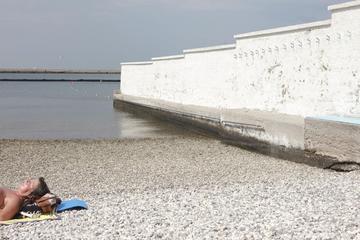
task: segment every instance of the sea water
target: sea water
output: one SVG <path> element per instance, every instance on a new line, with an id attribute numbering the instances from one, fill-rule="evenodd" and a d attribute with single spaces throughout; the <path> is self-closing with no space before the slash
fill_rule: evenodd
<path id="1" fill-rule="evenodd" d="M 182 130 L 170 124 L 164 123 L 150 119 L 145 119 L 113 108 L 113 92 L 120 88 L 120 82 L 40 82 L 0 81 L 0 139 L 88 139 L 131 138 L 161 136 L 176 134 L 183 134 Z"/>
<path id="2" fill-rule="evenodd" d="M 102 80 L 107 81 L 105 80 L 119 81 L 120 79 L 120 75 L 118 74 L 99 74 L 95 73 L 89 74 L 85 74 L 63 73 L 59 74 L 49 73 L 6 73 L 0 72 L 0 80 L 75 80 L 73 81 L 82 80 Z"/>

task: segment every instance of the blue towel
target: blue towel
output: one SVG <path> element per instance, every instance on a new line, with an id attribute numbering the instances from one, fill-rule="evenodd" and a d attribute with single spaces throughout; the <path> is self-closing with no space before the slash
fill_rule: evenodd
<path id="1" fill-rule="evenodd" d="M 78 199 L 72 199 L 70 200 L 65 200 L 60 203 L 57 207 L 56 211 L 58 212 L 62 212 L 67 210 L 71 210 L 86 209 L 88 208 L 88 206 L 86 202 L 82 200 Z"/>

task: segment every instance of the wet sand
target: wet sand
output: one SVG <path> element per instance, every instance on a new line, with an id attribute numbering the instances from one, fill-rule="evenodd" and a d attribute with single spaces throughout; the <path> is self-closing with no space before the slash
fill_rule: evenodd
<path id="1" fill-rule="evenodd" d="M 180 136 L 158 138 L 109 140 L 0 140 L 0 166 L 1 172 L 0 185 L 11 188 L 16 187 L 19 181 L 29 176 L 44 176 L 52 191 L 64 199 L 77 197 L 88 201 L 90 210 L 61 213 L 61 220 L 0 227 L 0 239 L 210 239 L 345 239 L 360 238 L 359 220 L 360 180 L 360 172 L 342 173 L 325 170 L 257 154 L 235 147 L 225 145 L 216 140 L 203 137 Z"/>

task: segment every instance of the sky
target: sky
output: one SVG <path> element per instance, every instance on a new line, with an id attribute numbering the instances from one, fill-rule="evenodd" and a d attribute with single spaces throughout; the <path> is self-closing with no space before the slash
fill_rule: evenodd
<path id="1" fill-rule="evenodd" d="M 119 68 L 121 62 L 138 61 L 146 61 L 156 57 L 181 54 L 183 49 L 187 49 L 234 43 L 233 36 L 237 34 L 277 27 L 329 19 L 330 15 L 327 9 L 328 5 L 346 2 L 348 0 L 60 0 L 56 1 L 48 0 L 0 0 L 0 68 L 17 67 L 59 68 L 78 69 L 114 69 Z"/>

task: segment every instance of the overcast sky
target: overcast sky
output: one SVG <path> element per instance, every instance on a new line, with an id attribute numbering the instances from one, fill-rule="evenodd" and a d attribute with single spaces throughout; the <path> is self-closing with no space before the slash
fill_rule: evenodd
<path id="1" fill-rule="evenodd" d="M 56 0 L 0 0 L 0 67 L 37 67 L 60 68 L 118 68 L 120 62 L 148 60 L 152 57 L 180 54 L 185 49 L 233 43 L 233 35 L 257 30 L 321 20 L 331 18 L 326 6 L 333 4 L 345 2 L 347 0 Z"/>

